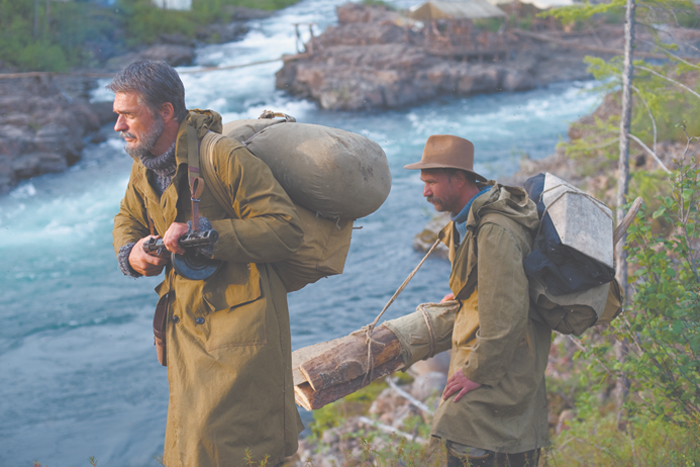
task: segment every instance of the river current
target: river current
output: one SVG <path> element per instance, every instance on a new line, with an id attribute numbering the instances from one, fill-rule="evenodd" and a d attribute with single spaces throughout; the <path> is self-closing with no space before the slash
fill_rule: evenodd
<path id="1" fill-rule="evenodd" d="M 91 455 L 103 466 L 157 466 L 162 451 L 168 395 L 166 371 L 156 360 L 151 328 L 157 278 L 128 279 L 118 271 L 111 244 L 113 218 L 126 187 L 131 160 L 123 150 L 121 141 L 112 133 L 106 142 L 86 147 L 81 161 L 65 173 L 40 177 L 24 182 L 0 200 L 0 395 L 0 467 L 31 466 L 34 459 L 52 467 L 87 466 Z M 303 122 L 324 124 L 360 133 L 378 142 L 386 152 L 393 177 L 391 194 L 379 211 L 357 221 L 344 274 L 322 280 L 288 296 L 294 349 L 344 335 L 371 321 L 423 256 L 411 247 L 413 238 L 435 212 L 423 198 L 418 172 L 404 170 L 402 165 L 419 160 L 425 139 L 433 133 L 453 133 L 472 139 L 476 148 L 476 170 L 492 179 L 514 173 L 524 152 L 537 159 L 548 155 L 565 135 L 569 123 L 592 111 L 600 98 L 589 91 L 592 83 L 562 83 L 527 92 L 459 98 L 448 97 L 408 109 L 369 113 L 328 112 L 274 89 L 274 74 L 281 62 L 247 68 L 194 75 L 183 73 L 188 107 L 217 109 L 226 120 L 257 117 L 263 109 L 283 111 Z M 335 6 L 345 0 L 304 0 L 272 17 L 252 23 L 251 31 L 239 42 L 199 48 L 195 66 L 225 66 L 275 58 L 295 51 L 293 22 L 316 22 L 316 33 L 335 21 Z M 448 262 L 430 258 L 385 315 L 388 320 L 412 311 L 420 302 L 437 301 L 447 292 Z M 94 92 L 94 100 L 111 100 L 112 94 L 101 88 Z M 406 1 L 393 1 L 396 6 L 407 7 Z"/>

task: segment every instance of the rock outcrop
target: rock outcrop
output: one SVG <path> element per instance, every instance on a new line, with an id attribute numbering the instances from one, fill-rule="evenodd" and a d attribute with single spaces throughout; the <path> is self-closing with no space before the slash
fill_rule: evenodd
<path id="1" fill-rule="evenodd" d="M 501 53 L 458 57 L 436 50 L 435 39 L 431 44 L 423 34 L 401 25 L 399 13 L 380 7 L 369 7 L 356 4 L 347 4 L 337 8 L 339 24 L 326 30 L 306 45 L 308 53 L 286 61 L 276 77 L 276 86 L 297 96 L 317 100 L 323 109 L 352 110 L 364 110 L 401 107 L 432 99 L 445 94 L 460 96 L 503 91 L 521 91 L 552 82 L 589 78 L 581 51 L 566 51 L 524 39 L 511 37 L 507 43 L 504 36 L 482 33 L 477 37 L 485 43 L 499 41 Z"/>
<path id="2" fill-rule="evenodd" d="M 111 111 L 111 103 L 89 104 L 88 99 L 88 90 L 94 86 L 94 80 L 86 78 L 66 77 L 52 77 L 47 75 L 42 77 L 0 80 L 0 193 L 7 192 L 20 180 L 48 173 L 61 172 L 79 160 L 87 135 L 98 130 L 101 126 L 114 120 L 114 115 Z"/>

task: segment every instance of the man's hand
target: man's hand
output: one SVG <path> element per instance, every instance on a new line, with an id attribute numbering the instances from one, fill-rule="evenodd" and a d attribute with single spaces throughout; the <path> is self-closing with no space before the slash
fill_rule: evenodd
<path id="1" fill-rule="evenodd" d="M 160 238 L 157 236 L 147 236 L 138 241 L 131 250 L 128 259 L 130 265 L 135 271 L 144 276 L 155 276 L 160 274 L 163 268 L 168 263 L 169 258 L 165 252 L 159 256 L 147 253 L 143 248 L 143 244 L 151 238 Z"/>
<path id="2" fill-rule="evenodd" d="M 439 302 L 442 303 L 450 300 L 454 300 L 455 298 L 454 293 L 451 292 L 449 293 L 443 297 L 443 299 Z"/>
<path id="3" fill-rule="evenodd" d="M 173 222 L 163 237 L 163 243 L 168 251 L 181 255 L 185 253 L 185 249 L 179 244 L 179 239 L 188 233 L 189 229 L 186 223 Z"/>
<path id="4" fill-rule="evenodd" d="M 458 391 L 459 392 L 452 402 L 457 402 L 467 393 L 482 386 L 482 384 L 471 381 L 459 369 L 448 381 L 442 396 L 445 401 L 453 394 Z"/>

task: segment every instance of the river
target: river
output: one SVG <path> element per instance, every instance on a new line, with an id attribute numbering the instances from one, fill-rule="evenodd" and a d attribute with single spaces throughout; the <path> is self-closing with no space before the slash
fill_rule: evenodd
<path id="1" fill-rule="evenodd" d="M 127 279 L 118 271 L 111 244 L 112 222 L 126 185 L 131 161 L 114 134 L 104 144 L 87 146 L 81 161 L 67 172 L 28 180 L 0 199 L 0 316 L 4 324 L 0 329 L 0 467 L 31 466 L 34 459 L 51 467 L 88 466 L 88 456 L 95 456 L 101 466 L 157 466 L 162 451 L 168 393 L 165 369 L 157 364 L 150 325 L 158 278 Z M 551 153 L 571 122 L 593 110 L 600 98 L 589 91 L 591 83 L 562 83 L 527 92 L 459 98 L 447 97 L 409 109 L 370 113 L 321 112 L 314 103 L 299 100 L 274 89 L 274 74 L 280 62 L 248 68 L 184 76 L 188 107 L 211 108 L 221 112 L 225 120 L 256 117 L 264 109 L 284 111 L 301 121 L 339 127 L 366 135 L 379 143 L 387 154 L 394 181 L 389 198 L 377 212 L 357 221 L 345 272 L 289 295 L 293 348 L 297 348 L 344 335 L 371 321 L 421 258 L 411 247 L 413 237 L 433 215 L 432 207 L 422 197 L 418 173 L 401 169 L 405 164 L 419 159 L 425 139 L 433 133 L 455 133 L 473 140 L 476 148 L 477 171 L 492 178 L 514 173 L 523 152 L 537 159 Z M 334 7 L 345 0 L 304 0 L 272 17 L 252 23 L 251 31 L 239 42 L 199 48 L 196 66 L 244 64 L 295 52 L 293 22 L 316 22 L 317 33 L 335 20 Z M 414 310 L 418 303 L 437 300 L 447 293 L 448 262 L 431 258 L 385 315 L 388 320 Z M 95 100 L 111 100 L 110 92 L 99 88 L 94 95 Z M 407 7 L 406 1 L 395 1 L 396 6 Z"/>

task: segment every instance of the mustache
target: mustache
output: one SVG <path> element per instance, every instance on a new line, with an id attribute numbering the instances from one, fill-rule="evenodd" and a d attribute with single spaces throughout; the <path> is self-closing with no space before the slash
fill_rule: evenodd
<path id="1" fill-rule="evenodd" d="M 135 135 L 126 131 L 123 131 L 119 133 L 122 138 L 128 138 L 135 139 Z"/>

